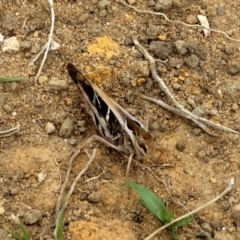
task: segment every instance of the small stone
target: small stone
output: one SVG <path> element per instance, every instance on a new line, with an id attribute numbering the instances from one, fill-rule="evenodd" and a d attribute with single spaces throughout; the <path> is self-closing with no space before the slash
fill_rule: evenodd
<path id="1" fill-rule="evenodd" d="M 234 46 L 230 45 L 225 46 L 225 49 L 224 50 L 227 55 L 229 55 L 233 54 L 235 50 Z"/>
<path id="2" fill-rule="evenodd" d="M 148 38 L 153 39 L 157 37 L 159 33 L 160 30 L 158 26 L 152 25 L 150 25 L 147 30 L 146 32 L 148 36 Z"/>
<path id="3" fill-rule="evenodd" d="M 38 80 L 41 85 L 42 85 L 46 82 L 48 81 L 48 77 L 45 75 L 41 75 L 43 76 L 40 76 Z"/>
<path id="4" fill-rule="evenodd" d="M 100 10 L 106 9 L 109 5 L 110 7 L 111 2 L 107 0 L 101 0 L 100 2 L 99 0 L 98 7 Z"/>
<path id="5" fill-rule="evenodd" d="M 164 60 L 164 59 L 168 58 L 170 54 L 171 54 L 173 50 L 171 45 L 170 44 L 170 43 L 162 41 L 152 41 L 150 44 L 149 49 L 155 56 Z"/>
<path id="6" fill-rule="evenodd" d="M 134 100 L 135 97 L 132 90 L 128 90 L 126 94 L 126 97 L 127 103 L 132 104 Z"/>
<path id="7" fill-rule="evenodd" d="M 14 195 L 13 196 L 18 194 L 20 190 L 20 188 L 18 187 L 13 187 L 15 188 L 10 188 L 10 195 Z"/>
<path id="8" fill-rule="evenodd" d="M 150 130 L 155 131 L 153 130 L 158 130 L 160 127 L 160 125 L 158 121 L 154 121 L 150 126 Z"/>
<path id="9" fill-rule="evenodd" d="M 175 46 L 178 53 L 182 55 L 185 55 L 188 51 L 186 42 L 181 40 L 177 40 L 175 43 Z"/>
<path id="10" fill-rule="evenodd" d="M 138 86 L 142 86 L 145 82 L 146 84 L 146 79 L 144 78 L 139 78 L 137 81 Z"/>
<path id="11" fill-rule="evenodd" d="M 217 9 L 217 13 L 220 17 L 221 16 L 225 15 L 226 11 L 226 4 L 224 2 L 219 2 L 221 3 L 218 3 Z"/>
<path id="12" fill-rule="evenodd" d="M 154 0 L 150 0 L 147 2 L 147 6 L 150 7 L 154 7 L 155 5 L 155 1 Z"/>
<path id="13" fill-rule="evenodd" d="M 71 106 L 72 104 L 72 98 L 68 98 L 68 97 L 64 99 L 66 103 L 67 106 Z"/>
<path id="14" fill-rule="evenodd" d="M 231 110 L 233 111 L 237 111 L 239 109 L 238 104 L 234 103 L 231 105 Z"/>
<path id="15" fill-rule="evenodd" d="M 48 175 L 44 172 L 40 172 L 38 175 L 38 183 L 41 183 L 45 181 L 47 176 Z"/>
<path id="16" fill-rule="evenodd" d="M 192 98 L 189 98 L 188 97 L 187 102 L 191 107 L 196 108 L 196 104 Z"/>
<path id="17" fill-rule="evenodd" d="M 194 24 L 198 23 L 198 19 L 197 16 L 193 15 L 194 14 L 189 14 L 188 16 L 187 14 L 186 22 L 189 24 Z"/>
<path id="18" fill-rule="evenodd" d="M 11 107 L 7 104 L 3 104 L 5 105 L 2 105 L 2 109 L 7 113 L 11 113 L 12 111 Z"/>
<path id="19" fill-rule="evenodd" d="M 80 200 L 82 201 L 87 200 L 88 194 L 87 192 L 82 192 L 80 195 Z"/>
<path id="20" fill-rule="evenodd" d="M 29 50 L 31 48 L 32 44 L 32 42 L 30 41 L 24 40 L 26 41 L 22 41 L 20 44 L 20 47 L 24 50 Z"/>
<path id="21" fill-rule="evenodd" d="M 194 54 L 192 54 L 188 57 L 184 59 L 186 60 L 184 60 L 187 65 L 192 68 L 194 68 L 198 66 L 200 61 L 198 57 Z"/>
<path id="22" fill-rule="evenodd" d="M 92 192 L 87 198 L 88 201 L 94 203 L 98 203 L 102 201 L 102 196 L 101 192 Z"/>
<path id="23" fill-rule="evenodd" d="M 5 39 L 3 43 L 2 50 L 4 52 L 9 52 L 13 51 L 16 52 L 20 50 L 20 43 L 17 39 L 16 37 L 12 37 Z"/>
<path id="24" fill-rule="evenodd" d="M 196 107 L 192 112 L 194 114 L 199 117 L 203 117 L 205 115 L 205 111 L 200 107 Z"/>
<path id="25" fill-rule="evenodd" d="M 181 85 L 177 83 L 174 83 L 173 85 L 173 89 L 177 90 L 181 89 Z"/>
<path id="26" fill-rule="evenodd" d="M 46 83 L 45 83 L 44 87 L 46 91 L 59 91 L 66 90 L 68 89 L 68 85 L 67 81 L 58 79 L 58 78 L 53 77 Z"/>
<path id="27" fill-rule="evenodd" d="M 86 130 L 86 128 L 84 127 L 80 127 L 79 130 L 80 133 L 84 133 Z"/>
<path id="28" fill-rule="evenodd" d="M 237 75 L 239 72 L 240 71 L 238 66 L 232 66 L 231 68 L 230 66 L 229 73 L 233 75 Z"/>
<path id="29" fill-rule="evenodd" d="M 213 233 L 213 229 L 210 225 L 209 223 L 202 223 L 201 226 L 202 229 L 207 232 L 212 234 Z"/>
<path id="30" fill-rule="evenodd" d="M 130 5 L 133 5 L 136 1 L 137 0 L 127 0 Z"/>
<path id="31" fill-rule="evenodd" d="M 59 132 L 59 136 L 67 138 L 71 133 L 73 129 L 73 120 L 69 118 L 66 118 L 63 122 Z"/>
<path id="32" fill-rule="evenodd" d="M 84 120 L 81 120 L 77 121 L 77 126 L 80 127 L 84 127 L 86 125 L 86 121 Z"/>
<path id="33" fill-rule="evenodd" d="M 12 91 L 15 91 L 17 89 L 18 83 L 17 82 L 13 82 L 12 81 L 11 86 Z"/>
<path id="34" fill-rule="evenodd" d="M 202 150 L 198 152 L 198 157 L 201 159 L 203 159 L 206 155 L 204 150 Z"/>
<path id="35" fill-rule="evenodd" d="M 229 133 L 228 136 L 228 140 L 233 143 L 235 144 L 238 143 L 239 137 L 239 135 L 231 133 Z"/>
<path id="36" fill-rule="evenodd" d="M 73 146 L 77 145 L 77 140 L 75 139 L 70 139 L 69 142 L 69 144 Z"/>
<path id="37" fill-rule="evenodd" d="M 182 150 L 183 152 L 186 147 L 185 143 L 182 142 L 178 142 L 176 145 L 176 149 L 182 152 Z"/>
<path id="38" fill-rule="evenodd" d="M 126 46 L 130 46 L 134 44 L 133 43 L 132 38 L 127 37 L 124 41 L 124 43 Z"/>
<path id="39" fill-rule="evenodd" d="M 135 67 L 137 70 L 139 77 L 148 77 L 150 73 L 149 64 L 148 66 L 148 61 L 138 61 L 135 63 Z"/>
<path id="40" fill-rule="evenodd" d="M 50 134 L 54 132 L 56 128 L 55 127 L 53 124 L 54 123 L 48 122 L 45 127 L 45 132 L 48 134 Z"/>
<path id="41" fill-rule="evenodd" d="M 34 224 L 38 222 L 42 219 L 42 214 L 39 210 L 33 209 L 29 209 L 31 210 L 27 210 L 24 214 L 23 217 L 23 221 L 26 225 L 30 225 Z"/>
<path id="42" fill-rule="evenodd" d="M 232 211 L 235 212 L 239 212 L 240 210 L 240 204 L 239 203 L 237 204 L 232 207 Z"/>
<path id="43" fill-rule="evenodd" d="M 218 181 L 216 179 L 212 177 L 211 179 L 210 177 L 210 181 L 214 184 Z"/>
<path id="44" fill-rule="evenodd" d="M 171 9 L 169 8 L 171 8 L 173 4 L 173 0 L 158 0 L 156 3 L 155 7 L 154 8 L 155 11 L 167 11 Z"/>

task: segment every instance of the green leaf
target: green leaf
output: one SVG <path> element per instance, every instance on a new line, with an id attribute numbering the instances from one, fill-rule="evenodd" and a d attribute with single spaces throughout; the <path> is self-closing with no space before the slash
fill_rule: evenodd
<path id="1" fill-rule="evenodd" d="M 130 181 L 125 181 L 125 184 L 128 186 L 132 188 L 141 196 L 140 203 L 143 205 L 161 221 L 164 223 L 168 223 L 172 220 L 174 213 L 172 212 L 168 212 L 165 206 L 163 201 L 151 191 L 143 186 Z"/>
<path id="2" fill-rule="evenodd" d="M 188 216 L 190 217 L 187 217 L 181 220 L 176 222 L 169 226 L 171 227 L 169 228 L 178 227 L 185 225 L 194 220 L 194 217 L 192 216 Z"/>
<path id="3" fill-rule="evenodd" d="M 27 232 L 25 228 L 21 225 L 19 227 L 23 234 L 25 240 L 30 240 L 30 236 Z"/>
<path id="4" fill-rule="evenodd" d="M 10 82 L 19 81 L 23 81 L 27 79 L 20 77 L 3 77 L 1 78 L 0 79 L 0 83 L 3 82 Z"/>

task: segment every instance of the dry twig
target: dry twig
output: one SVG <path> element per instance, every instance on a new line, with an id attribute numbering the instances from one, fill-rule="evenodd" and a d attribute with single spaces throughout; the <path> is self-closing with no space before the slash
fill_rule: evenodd
<path id="1" fill-rule="evenodd" d="M 146 238 L 143 240 L 149 240 L 154 236 L 161 231 L 165 229 L 174 223 L 175 223 L 187 217 L 191 216 L 196 213 L 207 207 L 213 203 L 217 201 L 222 197 L 232 190 L 233 186 L 233 184 L 232 184 L 226 188 L 223 192 L 213 199 L 203 205 L 184 215 L 178 218 L 167 224 L 156 230 L 152 233 Z"/>
<path id="2" fill-rule="evenodd" d="M 51 26 L 49 35 L 48 40 L 46 47 L 45 53 L 41 64 L 37 74 L 35 78 L 35 80 L 39 80 L 38 79 L 41 73 L 42 69 L 47 57 L 48 51 L 49 53 L 50 46 L 52 42 L 53 36 L 54 27 L 55 19 L 55 14 L 54 9 L 53 0 L 48 0 L 49 6 L 50 4 L 51 14 Z"/>
<path id="3" fill-rule="evenodd" d="M 0 131 L 0 138 L 2 138 L 10 136 L 18 132 L 19 132 L 20 128 L 19 126 L 12 128 L 8 130 L 2 131 Z"/>
<path id="4" fill-rule="evenodd" d="M 58 199 L 56 210 L 55 228 L 54 233 L 55 239 L 57 239 L 57 237 L 58 221 L 60 216 L 59 212 L 63 194 L 64 191 L 69 178 L 69 175 L 72 168 L 72 163 L 75 158 L 79 155 L 80 151 L 77 151 L 71 158 L 69 162 L 69 166 L 66 177 L 65 178 L 64 184 L 62 186 Z M 96 149 L 94 149 L 91 157 L 85 166 L 81 171 L 76 177 L 73 182 L 67 195 L 61 207 L 62 208 L 65 210 L 66 206 L 67 207 L 69 200 L 71 196 L 74 191 L 75 187 L 79 180 L 82 176 L 88 169 L 92 162 L 94 161 L 96 153 Z"/>
<path id="5" fill-rule="evenodd" d="M 219 30 L 215 29 L 207 28 L 201 25 L 193 24 L 188 24 L 178 20 L 170 20 L 165 14 L 160 12 L 156 12 L 145 10 L 140 10 L 137 8 L 133 6 L 127 4 L 122 0 L 118 0 L 118 2 L 123 4 L 123 5 L 127 7 L 135 10 L 136 12 L 141 13 L 150 14 L 164 17 L 165 20 L 171 23 L 180 24 L 184 25 L 184 26 L 197 28 L 206 29 L 206 30 L 222 34 L 227 38 L 230 40 L 238 42 L 240 42 L 240 40 L 238 39 L 231 38 L 226 32 Z"/>
<path id="6" fill-rule="evenodd" d="M 145 96 L 142 97 L 147 100 L 148 100 L 160 105 L 170 111 L 180 116 L 191 120 L 206 132 L 211 135 L 216 135 L 212 133 L 211 132 L 205 124 L 215 129 L 231 133 L 234 133 L 240 135 L 240 133 L 234 130 L 211 121 L 201 117 L 199 117 L 187 110 L 179 103 L 176 100 L 165 84 L 163 80 L 158 76 L 156 69 L 156 61 L 139 42 L 136 38 L 133 38 L 133 42 L 135 46 L 144 56 L 148 61 L 150 66 L 151 73 L 153 78 L 159 85 L 161 89 L 175 106 L 175 107 L 170 106 L 162 101 L 160 100 L 156 100 L 156 99 Z"/>

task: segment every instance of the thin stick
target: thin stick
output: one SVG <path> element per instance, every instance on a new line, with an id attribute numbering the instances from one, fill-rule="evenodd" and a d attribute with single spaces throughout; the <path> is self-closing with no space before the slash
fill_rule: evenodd
<path id="1" fill-rule="evenodd" d="M 191 27 L 205 29 L 209 31 L 210 31 L 222 34 L 227 38 L 233 41 L 240 42 L 240 40 L 238 39 L 231 38 L 226 32 L 219 30 L 215 29 L 207 28 L 201 25 L 189 24 L 183 22 L 178 20 L 171 20 L 163 13 L 156 12 L 145 10 L 140 10 L 137 8 L 133 6 L 127 4 L 122 0 L 117 0 L 121 3 L 129 8 L 134 9 L 136 12 L 141 13 L 145 13 L 149 14 L 156 15 L 164 17 L 165 20 L 171 23 L 181 24 L 188 27 Z"/>
<path id="2" fill-rule="evenodd" d="M 184 215 L 178 218 L 167 224 L 156 230 L 152 233 L 146 238 L 143 240 L 149 240 L 158 233 L 168 227 L 174 223 L 175 223 L 181 220 L 194 214 L 207 207 L 213 203 L 217 201 L 222 197 L 232 190 L 233 187 L 234 186 L 230 185 L 220 194 L 216 197 L 203 205 Z"/>
<path id="3" fill-rule="evenodd" d="M 240 133 L 239 132 L 232 129 L 224 126 L 220 124 L 215 123 L 205 118 L 200 117 L 193 114 L 187 110 L 183 111 L 171 106 L 160 100 L 146 96 L 143 95 L 142 98 L 149 101 L 153 102 L 170 111 L 174 113 L 175 114 L 193 121 L 201 128 L 208 133 L 208 134 L 213 135 L 213 134 L 209 132 L 209 131 L 204 124 L 199 123 L 199 121 L 204 123 L 208 125 L 213 128 L 218 129 L 223 131 L 228 132 L 234 133 L 240 135 Z"/>
<path id="4" fill-rule="evenodd" d="M 89 167 L 92 163 L 95 158 L 96 153 L 96 149 L 94 149 L 91 157 L 85 166 L 77 176 L 74 180 L 67 195 L 63 204 L 61 207 L 64 211 L 67 206 L 69 201 L 69 200 L 71 196 L 74 191 L 75 187 L 79 180 L 82 176 L 88 169 Z M 56 217 L 55 226 L 54 235 L 55 239 L 57 239 L 57 235 L 58 223 L 60 215 L 60 205 L 57 213 L 56 211 Z M 72 166 L 72 163 L 73 161 L 77 156 L 80 152 L 81 151 L 77 151 L 71 158 L 70 161 L 69 166 Z M 69 179 L 67 178 L 65 178 L 65 181 Z M 70 169 L 69 167 L 68 171 Z M 65 190 L 65 187 L 64 188 Z M 62 189 L 61 190 L 62 192 Z M 60 200 L 61 202 L 61 199 Z"/>
<path id="5" fill-rule="evenodd" d="M 54 25 L 55 21 L 55 14 L 54 9 L 53 0 L 48 0 L 49 6 L 50 4 L 51 14 L 51 26 L 49 35 L 46 49 L 43 59 L 37 74 L 35 78 L 36 82 L 37 81 L 41 73 L 42 69 L 47 57 L 47 55 L 49 51 L 50 46 L 53 38 Z"/>
<path id="6" fill-rule="evenodd" d="M 179 103 L 176 100 L 165 84 L 163 80 L 158 76 L 156 69 L 156 64 L 155 60 L 139 42 L 136 38 L 133 38 L 133 42 L 136 47 L 144 56 L 149 62 L 150 68 L 152 75 L 153 79 L 158 83 L 161 89 L 166 95 L 174 105 L 177 108 L 174 108 L 159 100 L 158 100 L 144 96 L 144 98 L 148 100 L 153 101 L 158 104 L 179 115 L 186 118 L 191 120 L 199 126 L 205 131 L 210 134 L 213 135 L 203 123 L 203 122 L 208 125 L 216 129 L 222 130 L 222 131 L 234 133 L 239 135 L 240 133 L 236 131 L 231 129 L 215 123 L 206 119 L 198 117 L 189 111 L 187 110 Z"/>
<path id="7" fill-rule="evenodd" d="M 20 126 L 19 126 L 12 128 L 8 130 L 2 131 L 0 131 L 0 138 L 7 137 L 12 135 L 18 132 L 19 132 L 20 128 Z"/>

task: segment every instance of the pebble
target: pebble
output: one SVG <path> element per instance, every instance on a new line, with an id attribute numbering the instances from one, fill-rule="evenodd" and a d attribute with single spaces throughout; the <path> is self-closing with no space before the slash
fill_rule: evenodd
<path id="1" fill-rule="evenodd" d="M 101 192 L 94 192 L 96 191 L 92 192 L 92 193 L 88 195 L 87 200 L 92 203 L 98 203 L 102 201 L 102 196 Z"/>
<path id="2" fill-rule="evenodd" d="M 79 130 L 80 133 L 84 133 L 86 130 L 86 128 L 84 127 L 80 127 Z"/>
<path id="3" fill-rule="evenodd" d="M 82 192 L 80 195 L 80 200 L 82 201 L 87 200 L 88 194 L 87 192 Z"/>
<path id="4" fill-rule="evenodd" d="M 234 75 L 234 76 L 238 74 L 240 70 L 238 66 L 232 66 L 231 68 L 230 66 L 229 73 L 233 75 Z"/>
<path id="5" fill-rule="evenodd" d="M 188 51 L 186 42 L 181 40 L 178 40 L 174 43 L 177 51 L 180 55 L 183 55 L 187 54 Z"/>
<path id="6" fill-rule="evenodd" d="M 147 6 L 150 7 L 154 7 L 155 5 L 155 1 L 154 0 L 150 0 L 147 2 Z"/>
<path id="7" fill-rule="evenodd" d="M 181 88 L 181 85 L 177 83 L 175 83 L 172 85 L 173 89 L 178 90 Z"/>
<path id="8" fill-rule="evenodd" d="M 200 61 L 198 57 L 194 54 L 192 54 L 188 57 L 184 59 L 186 60 L 184 60 L 187 65 L 192 68 L 194 68 L 198 66 Z"/>
<path id="9" fill-rule="evenodd" d="M 41 48 L 41 47 L 40 43 L 36 42 L 38 43 L 34 43 L 36 44 L 31 47 L 31 51 L 30 52 L 34 54 L 38 54 L 40 52 Z"/>
<path id="10" fill-rule="evenodd" d="M 234 103 L 231 105 L 231 110 L 233 111 L 237 111 L 239 109 L 238 104 Z"/>
<path id="11" fill-rule="evenodd" d="M 7 104 L 3 104 L 5 105 L 2 105 L 2 109 L 7 113 L 11 113 L 12 111 L 11 107 Z"/>
<path id="12" fill-rule="evenodd" d="M 239 212 L 240 210 L 240 203 L 237 204 L 232 207 L 232 211 L 235 212 Z"/>
<path id="13" fill-rule="evenodd" d="M 187 102 L 191 107 L 196 108 L 196 104 L 192 98 L 189 98 L 188 97 Z"/>
<path id="14" fill-rule="evenodd" d="M 12 37 L 5 39 L 3 43 L 2 50 L 4 52 L 9 52 L 13 51 L 16 52 L 20 50 L 20 43 L 17 39 L 16 37 Z"/>
<path id="15" fill-rule="evenodd" d="M 130 78 L 131 80 L 131 75 L 129 71 L 123 71 L 122 73 L 118 74 L 117 79 L 118 77 L 118 80 L 122 86 L 127 87 L 129 87 L 130 83 L 131 83 Z"/>
<path id="16" fill-rule="evenodd" d="M 48 77 L 45 75 L 41 75 L 43 76 L 40 76 L 38 80 L 41 85 L 42 85 L 46 82 L 48 81 Z"/>
<path id="17" fill-rule="evenodd" d="M 84 127 L 86 124 L 86 120 L 80 120 L 78 121 L 77 122 L 77 126 L 80 127 Z"/>
<path id="18" fill-rule="evenodd" d="M 107 0 L 101 0 L 100 2 L 99 0 L 98 7 L 100 10 L 106 9 L 109 5 L 110 7 L 111 2 Z"/>
<path id="19" fill-rule="evenodd" d="M 224 2 L 220 2 L 219 4 L 218 2 L 217 9 L 217 14 L 220 16 L 224 16 L 226 12 L 226 4 Z"/>
<path id="20" fill-rule="evenodd" d="M 224 94 L 228 97 L 233 100 L 238 99 L 238 97 L 240 86 L 240 77 L 236 76 L 238 77 L 233 77 L 229 79 L 229 78 L 224 81 L 220 86 L 220 88 L 223 94 Z"/>
<path id="21" fill-rule="evenodd" d="M 54 132 L 56 128 L 55 127 L 53 123 L 49 122 L 45 125 L 45 132 L 48 134 L 50 134 Z"/>
<path id="22" fill-rule="evenodd" d="M 213 229 L 209 223 L 204 222 L 204 223 L 201 224 L 201 228 L 205 231 L 211 234 L 213 234 Z"/>
<path id="23" fill-rule="evenodd" d="M 14 91 L 17 89 L 18 83 L 16 82 L 12 82 L 11 85 L 11 90 Z"/>
<path id="24" fill-rule="evenodd" d="M 22 41 L 20 44 L 20 47 L 24 50 L 29 50 L 32 46 L 32 42 L 30 41 L 24 40 L 26 41 Z"/>
<path id="25" fill-rule="evenodd" d="M 226 45 L 224 51 L 227 55 L 231 55 L 232 54 L 236 51 L 235 50 L 234 46 L 230 45 Z"/>
<path id="26" fill-rule="evenodd" d="M 10 191 L 10 195 L 14 195 L 12 196 L 17 195 L 18 195 L 18 194 L 20 190 L 20 188 L 18 187 L 13 187 L 15 188 L 10 188 L 9 191 Z"/>
<path id="27" fill-rule="evenodd" d="M 135 97 L 132 90 L 128 90 L 125 97 L 127 101 L 127 103 L 132 104 L 134 101 Z"/>
<path id="28" fill-rule="evenodd" d="M 201 159 L 203 159 L 206 155 L 205 151 L 204 150 L 200 150 L 198 153 L 198 157 Z"/>
<path id="29" fill-rule="evenodd" d="M 138 86 L 142 86 L 143 84 L 147 82 L 145 78 L 141 78 L 137 79 L 137 84 Z"/>
<path id="30" fill-rule="evenodd" d="M 69 142 L 69 144 L 73 146 L 77 145 L 77 142 L 79 142 L 75 139 L 70 139 Z"/>
<path id="31" fill-rule="evenodd" d="M 69 118 L 66 118 L 63 122 L 59 132 L 59 136 L 66 138 L 70 135 L 73 129 L 73 120 Z"/>
<path id="32" fill-rule="evenodd" d="M 149 39 L 153 39 L 157 37 L 159 33 L 160 30 L 158 26 L 152 25 L 150 25 L 147 30 L 146 32 L 148 36 Z"/>
<path id="33" fill-rule="evenodd" d="M 48 175 L 44 172 L 40 172 L 39 174 L 38 172 L 38 183 L 41 183 L 45 181 L 47 176 Z"/>
<path id="34" fill-rule="evenodd" d="M 127 0 L 130 5 L 133 5 L 136 1 L 137 0 Z"/>
<path id="35" fill-rule="evenodd" d="M 139 77 L 148 77 L 150 73 L 150 71 L 148 61 L 137 61 L 135 64 L 136 69 L 138 73 Z"/>
<path id="36" fill-rule="evenodd" d="M 203 117 L 205 115 L 205 111 L 200 107 L 196 107 L 192 112 L 194 114 L 199 117 Z"/>
<path id="37" fill-rule="evenodd" d="M 154 121 L 151 125 L 150 123 L 150 130 L 155 131 L 153 130 L 158 130 L 160 127 L 160 125 L 158 121 Z"/>
<path id="38" fill-rule="evenodd" d="M 42 219 L 42 214 L 39 210 L 35 209 L 29 209 L 31 210 L 26 210 L 28 211 L 24 212 L 23 218 L 23 222 L 27 225 L 31 225 L 34 224 L 38 222 Z"/>
<path id="39" fill-rule="evenodd" d="M 154 8 L 155 11 L 167 11 L 171 8 L 173 4 L 173 0 L 158 0 Z"/>
<path id="40" fill-rule="evenodd" d="M 188 24 L 197 24 L 198 23 L 198 19 L 197 16 L 193 15 L 194 14 L 189 14 L 188 16 L 187 14 L 186 21 Z"/>
<path id="41" fill-rule="evenodd" d="M 183 152 L 186 147 L 186 144 L 182 142 L 178 142 L 177 144 L 176 142 L 176 149 L 182 152 Z"/>
<path id="42" fill-rule="evenodd" d="M 164 60 L 164 59 L 168 58 L 170 54 L 171 54 L 173 50 L 171 45 L 169 45 L 171 44 L 166 42 L 160 41 L 152 41 L 150 44 L 149 48 L 150 52 L 152 52 L 156 57 Z"/>
<path id="43" fill-rule="evenodd" d="M 73 31 L 71 29 L 65 28 L 61 31 L 61 34 L 65 41 L 68 41 L 72 39 L 74 35 Z"/>
<path id="44" fill-rule="evenodd" d="M 128 37 L 124 40 L 124 44 L 127 46 L 132 46 L 133 44 L 132 38 Z"/>
<path id="45" fill-rule="evenodd" d="M 170 61 L 169 59 L 168 63 L 171 68 L 175 68 L 180 69 L 182 66 L 183 61 L 181 59 L 177 58 L 170 58 Z"/>
<path id="46" fill-rule="evenodd" d="M 235 144 L 238 143 L 239 137 L 239 135 L 233 133 L 229 133 L 228 136 L 228 140 L 233 143 Z"/>
<path id="47" fill-rule="evenodd" d="M 59 78 L 52 77 L 48 82 L 44 84 L 44 89 L 47 91 L 59 91 L 66 90 L 68 89 L 68 85 L 67 81 L 58 79 Z"/>

